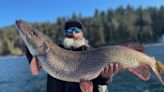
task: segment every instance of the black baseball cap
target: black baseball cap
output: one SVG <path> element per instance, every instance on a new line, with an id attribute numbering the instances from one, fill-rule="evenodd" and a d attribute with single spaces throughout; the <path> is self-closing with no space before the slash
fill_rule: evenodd
<path id="1" fill-rule="evenodd" d="M 76 21 L 67 21 L 64 26 L 64 29 L 67 30 L 71 27 L 76 27 L 82 30 L 83 28 L 82 29 L 82 24 L 80 22 Z"/>

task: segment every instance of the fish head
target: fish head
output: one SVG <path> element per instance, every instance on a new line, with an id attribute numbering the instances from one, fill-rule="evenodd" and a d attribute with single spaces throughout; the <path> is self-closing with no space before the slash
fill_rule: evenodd
<path id="1" fill-rule="evenodd" d="M 24 41 L 27 46 L 27 47 L 32 55 L 37 55 L 44 54 L 47 50 L 49 48 L 48 43 L 46 40 L 45 34 L 44 36 L 42 33 L 35 29 L 29 24 L 24 21 L 20 20 L 17 20 L 16 23 L 18 31 L 20 35 L 23 39 Z"/>

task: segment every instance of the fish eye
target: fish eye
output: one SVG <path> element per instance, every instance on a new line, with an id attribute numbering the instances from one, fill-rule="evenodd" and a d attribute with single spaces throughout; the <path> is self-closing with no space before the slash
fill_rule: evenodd
<path id="1" fill-rule="evenodd" d="M 36 32 L 32 32 L 32 36 L 33 35 L 37 36 Z"/>

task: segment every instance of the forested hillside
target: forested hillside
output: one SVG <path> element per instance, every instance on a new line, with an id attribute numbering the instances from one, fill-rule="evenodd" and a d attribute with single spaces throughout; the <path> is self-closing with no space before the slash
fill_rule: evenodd
<path id="1" fill-rule="evenodd" d="M 64 34 L 64 30 L 63 28 L 65 21 L 70 20 L 80 20 L 83 25 L 85 29 L 84 33 L 89 42 L 92 47 L 99 47 L 105 45 L 107 45 L 119 42 L 123 42 L 131 40 L 133 41 L 137 41 L 141 43 L 150 43 L 157 42 L 159 38 L 164 32 L 164 5 L 159 8 L 152 7 L 146 8 L 139 7 L 137 8 L 136 9 L 130 6 L 125 7 L 127 8 L 119 7 L 116 9 L 109 9 L 105 11 L 100 11 L 96 9 L 94 15 L 89 17 L 84 17 L 80 14 L 73 13 L 71 18 L 65 18 L 63 17 L 57 18 L 57 20 L 52 23 L 48 22 L 40 23 L 31 23 L 35 28 L 41 31 L 50 37 L 55 41 L 53 42 L 60 42 L 63 38 Z M 17 32 L 16 29 L 15 25 L 13 25 L 8 27 L 2 28 L 0 30 L 0 55 L 20 55 L 24 54 L 24 44 Z"/>

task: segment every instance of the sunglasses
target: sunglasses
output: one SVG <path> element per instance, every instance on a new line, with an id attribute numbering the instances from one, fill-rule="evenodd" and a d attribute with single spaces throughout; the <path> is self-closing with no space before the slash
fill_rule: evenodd
<path id="1" fill-rule="evenodd" d="M 80 33 L 81 31 L 82 30 L 78 28 L 74 29 L 71 28 L 66 31 L 68 33 L 73 33 L 73 31 L 76 33 Z"/>

